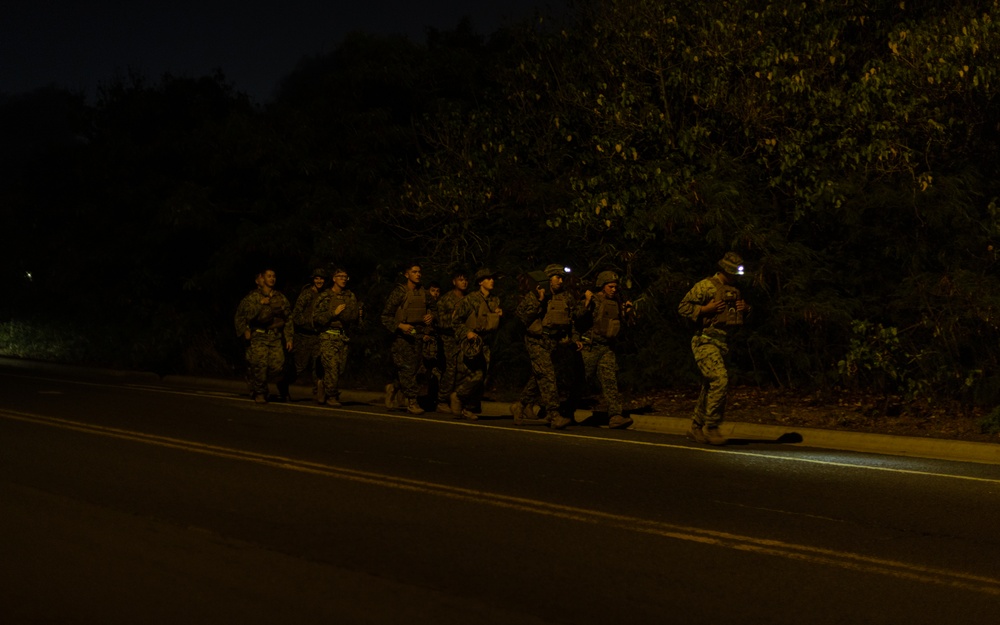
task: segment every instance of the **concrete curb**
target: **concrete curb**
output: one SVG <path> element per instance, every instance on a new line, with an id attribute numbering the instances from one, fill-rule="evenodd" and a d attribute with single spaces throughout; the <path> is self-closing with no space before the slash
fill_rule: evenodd
<path id="1" fill-rule="evenodd" d="M 888 435 L 807 428 L 796 428 L 739 422 L 726 422 L 721 429 L 723 434 L 730 438 L 732 447 L 757 442 L 815 448 L 1000 465 L 1000 444 Z M 170 386 L 193 386 L 216 389 L 239 394 L 248 392 L 245 383 L 240 380 L 184 376 L 161 376 L 146 372 L 128 372 L 100 369 L 93 369 L 0 357 L 0 367 L 40 372 L 60 373 L 89 378 L 110 378 L 120 382 Z M 684 436 L 690 427 L 690 419 L 662 415 L 634 414 L 632 430 Z M 384 393 L 377 391 L 353 390 L 344 389 L 341 394 L 342 401 L 382 406 Z M 509 417 L 507 403 L 483 401 L 483 415 Z M 293 398 L 311 397 L 311 388 L 294 384 L 291 388 Z M 577 421 L 583 421 L 590 413 L 578 410 Z"/>

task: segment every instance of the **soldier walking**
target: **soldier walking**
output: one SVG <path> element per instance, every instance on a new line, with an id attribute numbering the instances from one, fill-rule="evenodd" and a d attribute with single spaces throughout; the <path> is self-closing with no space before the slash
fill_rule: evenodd
<path id="1" fill-rule="evenodd" d="M 493 295 L 497 274 L 487 267 L 476 272 L 473 280 L 478 290 L 462 298 L 454 313 L 455 333 L 458 344 L 457 378 L 455 388 L 449 397 L 451 412 L 458 418 L 477 420 L 478 416 L 464 406 L 479 404 L 485 389 L 484 385 L 491 358 L 489 346 L 503 314 L 499 298 Z"/>
<path id="2" fill-rule="evenodd" d="M 320 343 L 319 336 L 320 328 L 316 325 L 314 316 L 316 303 L 326 284 L 326 270 L 317 267 L 311 274 L 311 282 L 303 287 L 296 299 L 292 312 L 292 320 L 294 324 L 294 360 L 296 380 L 301 379 L 306 373 L 313 386 L 313 395 L 317 402 L 321 402 L 323 394 L 322 386 L 323 382 L 320 365 Z"/>
<path id="3" fill-rule="evenodd" d="M 402 394 L 405 399 L 407 412 L 418 415 L 424 413 L 417 400 L 419 393 L 418 373 L 422 362 L 424 343 L 435 338 L 426 331 L 432 329 L 434 320 L 434 307 L 426 291 L 421 285 L 421 265 L 414 263 L 407 266 L 404 272 L 405 282 L 397 286 L 390 294 L 382 311 L 381 322 L 394 335 L 391 350 L 397 380 L 386 385 L 385 405 L 391 410 L 397 406 L 397 394 Z"/>
<path id="4" fill-rule="evenodd" d="M 315 307 L 315 322 L 319 330 L 319 348 L 323 371 L 323 378 L 315 401 L 333 407 L 341 407 L 339 381 L 346 369 L 349 338 L 347 334 L 348 330 L 359 318 L 359 306 L 355 296 L 346 286 L 350 279 L 348 274 L 343 268 L 336 268 L 332 274 L 332 287 L 319 295 Z"/>
<path id="5" fill-rule="evenodd" d="M 728 353 L 727 338 L 729 332 L 743 324 L 743 317 L 750 309 L 735 284 L 739 276 L 744 274 L 743 259 L 734 252 L 728 252 L 718 263 L 719 270 L 713 276 L 697 282 L 679 304 L 678 311 L 680 315 L 698 323 L 699 330 L 692 339 L 691 345 L 694 358 L 703 379 L 702 388 L 693 415 L 689 436 L 697 442 L 724 445 L 727 441 L 718 428 L 723 423 L 728 389 L 728 375 L 725 358 Z"/>
<path id="6" fill-rule="evenodd" d="M 516 424 L 532 423 L 529 407 L 539 400 L 546 413 L 546 419 L 553 429 L 562 429 L 572 423 L 572 415 L 562 415 L 559 411 L 559 394 L 552 355 L 559 349 L 579 348 L 581 344 L 572 323 L 577 312 L 577 302 L 562 288 L 566 271 L 562 265 L 552 264 L 545 267 L 544 274 L 549 280 L 547 284 L 538 284 L 533 292 L 527 293 L 520 302 L 514 314 L 526 325 L 525 343 L 532 369 L 532 373 L 517 402 L 511 404 L 510 409 Z"/>
<path id="7" fill-rule="evenodd" d="M 618 277 L 613 271 L 603 271 L 597 275 L 596 285 L 599 290 L 595 293 L 588 289 L 585 294 L 584 303 L 584 315 L 590 322 L 589 328 L 582 334 L 583 347 L 581 351 L 585 377 L 589 380 L 597 379 L 608 408 L 609 420 L 609 427 L 615 429 L 624 429 L 633 424 L 632 419 L 623 415 L 623 402 L 619 391 L 617 377 L 618 367 L 617 356 L 614 348 L 624 320 L 625 316 L 631 313 L 632 305 L 630 301 L 620 302 L 617 296 L 618 284 Z"/>
<path id="8" fill-rule="evenodd" d="M 452 277 L 453 289 L 441 297 L 437 302 L 436 322 L 438 334 L 440 338 L 443 358 L 442 368 L 438 386 L 436 412 L 445 413 L 453 412 L 450 397 L 455 390 L 456 376 L 460 358 L 459 349 L 460 337 L 456 337 L 456 327 L 453 314 L 462 301 L 469 286 L 469 282 L 465 272 L 460 270 L 455 272 Z"/>
<path id="9" fill-rule="evenodd" d="M 276 380 L 280 392 L 287 397 L 287 380 L 283 380 L 284 374 L 285 350 L 293 349 L 294 324 L 290 321 L 291 309 L 289 301 L 281 292 L 275 289 L 276 275 L 274 269 L 266 269 L 258 275 L 256 288 L 243 298 L 238 307 L 235 317 L 235 328 L 237 335 L 248 341 L 246 352 L 252 398 L 258 403 L 267 403 L 269 381 Z"/>

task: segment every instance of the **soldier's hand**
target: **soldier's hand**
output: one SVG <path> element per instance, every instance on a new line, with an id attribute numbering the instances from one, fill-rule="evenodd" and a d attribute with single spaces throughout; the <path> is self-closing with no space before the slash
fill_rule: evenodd
<path id="1" fill-rule="evenodd" d="M 243 335 L 246 340 L 250 340 L 251 338 L 251 332 L 248 328 L 244 333 Z"/>
<path id="2" fill-rule="evenodd" d="M 714 300 L 701 306 L 699 314 L 702 315 L 717 314 L 724 310 L 726 305 L 725 301 L 721 300 Z"/>
<path id="3" fill-rule="evenodd" d="M 576 351 L 582 351 L 584 344 L 582 341 L 575 341 L 576 349 Z"/>
<path id="4" fill-rule="evenodd" d="M 736 301 L 736 309 L 741 312 L 745 312 L 750 310 L 751 306 L 741 299 Z"/>
<path id="5" fill-rule="evenodd" d="M 346 304 L 339 304 L 333 312 L 334 315 L 338 315 L 346 308 Z"/>
<path id="6" fill-rule="evenodd" d="M 428 313 L 423 316 L 423 321 L 425 325 L 429 325 L 433 322 L 434 318 L 433 314 L 429 313 Z"/>
<path id="7" fill-rule="evenodd" d="M 503 315 L 503 311 L 501 308 L 497 308 L 495 312 L 498 316 L 502 316 Z"/>
<path id="8" fill-rule="evenodd" d="M 478 335 L 472 331 L 468 331 L 466 339 L 471 340 L 475 339 Z"/>
<path id="9" fill-rule="evenodd" d="M 271 297 L 267 296 L 260 299 L 260 303 L 263 305 L 269 305 L 270 303 L 270 298 Z"/>
<path id="10" fill-rule="evenodd" d="M 405 323 L 400 323 L 398 327 L 399 330 L 406 334 L 409 334 L 413 332 L 413 326 L 409 324 Z"/>
<path id="11" fill-rule="evenodd" d="M 286 342 L 286 347 L 287 351 L 293 351 L 293 341 L 290 340 Z"/>
<path id="12" fill-rule="evenodd" d="M 536 293 L 540 301 L 544 300 L 546 295 L 546 288 L 541 285 L 536 285 Z"/>

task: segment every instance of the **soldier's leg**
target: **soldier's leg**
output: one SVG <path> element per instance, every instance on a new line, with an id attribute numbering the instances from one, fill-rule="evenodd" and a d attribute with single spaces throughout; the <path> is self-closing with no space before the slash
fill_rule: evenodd
<path id="1" fill-rule="evenodd" d="M 728 375 L 725 364 L 722 350 L 714 343 L 702 342 L 694 352 L 696 363 L 705 381 L 696 411 L 696 415 L 700 414 L 704 421 L 704 425 L 711 427 L 716 427 L 723 421 L 728 389 Z"/>
<path id="2" fill-rule="evenodd" d="M 262 397 L 266 399 L 268 389 L 267 364 L 267 350 L 261 339 L 255 334 L 252 338 L 246 350 L 246 358 L 248 366 L 248 381 L 250 385 L 253 398 Z"/>
<path id="3" fill-rule="evenodd" d="M 596 374 L 603 395 L 608 408 L 608 414 L 612 417 L 622 415 L 623 403 L 619 390 L 617 379 L 618 365 L 616 355 L 610 347 L 602 346 L 596 365 Z"/>
<path id="4" fill-rule="evenodd" d="M 438 394 L 438 403 L 445 404 L 449 402 L 450 393 L 455 390 L 458 383 L 457 376 L 459 356 L 458 342 L 454 337 L 448 336 L 442 337 L 443 367 L 439 383 Z"/>
<path id="5" fill-rule="evenodd" d="M 400 391 L 408 400 L 417 398 L 419 394 L 418 373 L 421 363 L 422 353 L 419 345 L 415 340 L 397 337 L 392 345 L 392 355 L 398 378 Z"/>

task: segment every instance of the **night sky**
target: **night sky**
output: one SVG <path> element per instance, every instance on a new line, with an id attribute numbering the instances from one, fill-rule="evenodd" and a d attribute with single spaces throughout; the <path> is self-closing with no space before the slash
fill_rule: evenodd
<path id="1" fill-rule="evenodd" d="M 130 1 L 6 0 L 0 15 L 0 94 L 18 94 L 49 85 L 83 91 L 93 99 L 97 85 L 133 68 L 155 81 L 166 71 L 178 76 L 203 76 L 221 68 L 228 80 L 262 104 L 268 100 L 282 76 L 290 72 L 301 58 L 332 51 L 348 32 L 361 31 L 377 34 L 402 34 L 422 43 L 426 27 L 452 29 L 464 15 L 470 17 L 476 31 L 486 36 L 511 19 L 530 16 L 534 7 L 560 3 L 549 0 L 317 0 L 216 0 Z"/>

